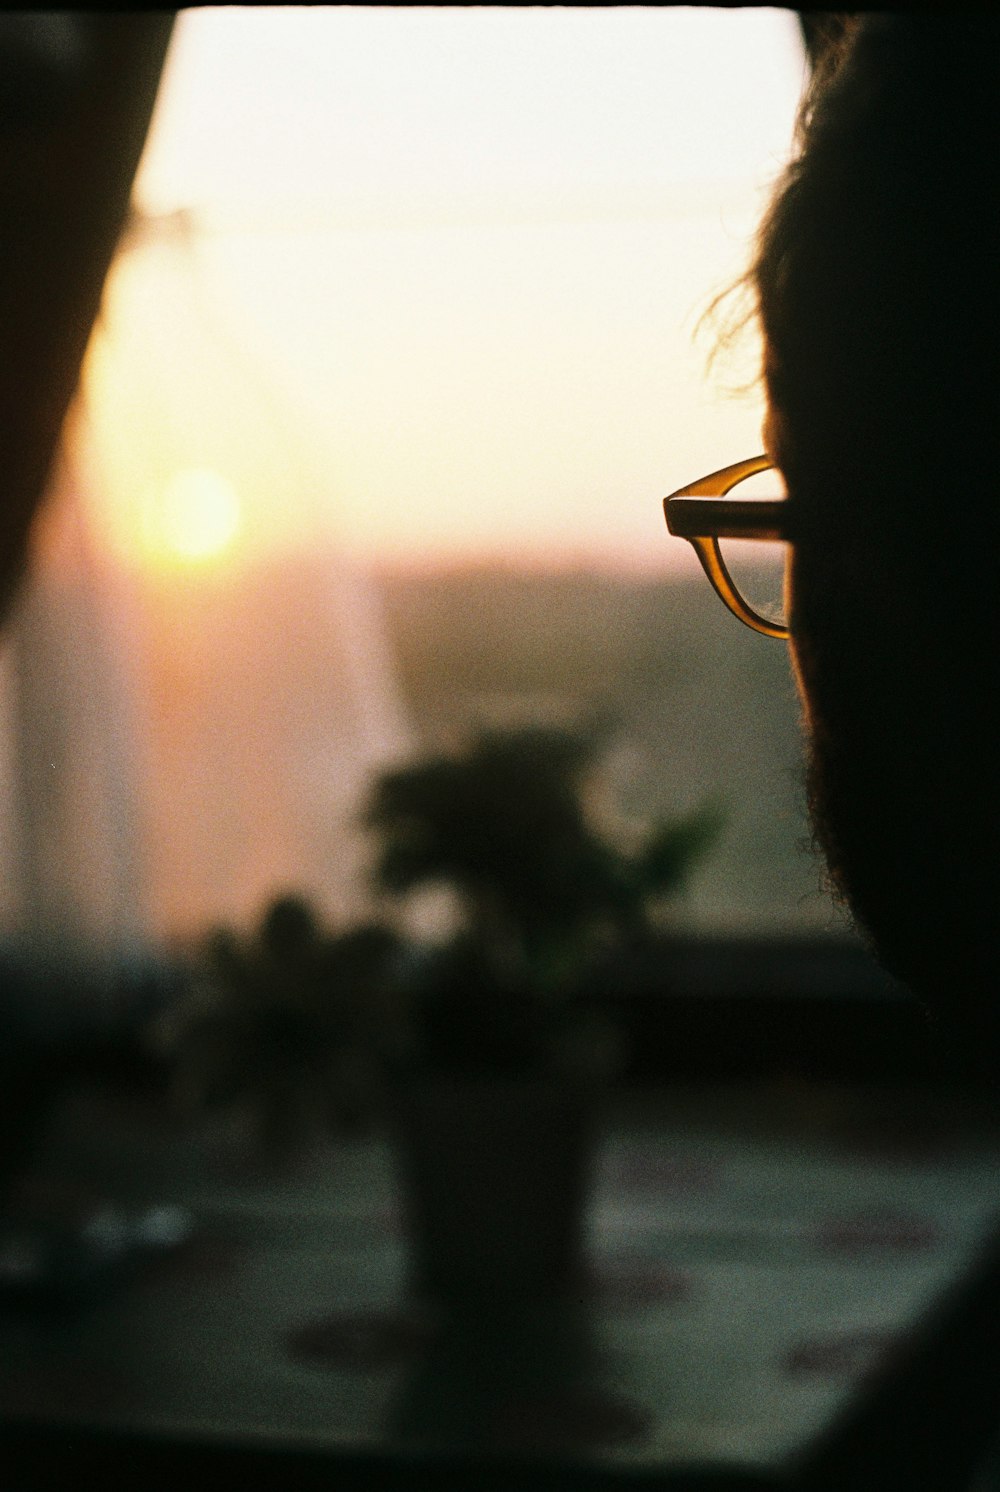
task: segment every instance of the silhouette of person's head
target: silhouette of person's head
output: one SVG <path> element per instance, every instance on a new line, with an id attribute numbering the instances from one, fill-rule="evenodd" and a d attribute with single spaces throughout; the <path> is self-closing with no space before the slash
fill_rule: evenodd
<path id="1" fill-rule="evenodd" d="M 769 444 L 798 511 L 789 572 L 793 656 L 804 702 L 814 822 L 834 880 L 886 964 L 932 1004 L 958 1012 L 968 1029 L 989 1040 L 999 1019 L 995 967 L 1000 886 L 1000 825 L 995 714 L 1000 668 L 1000 127 L 1000 23 L 993 17 L 948 14 L 854 17 L 818 60 L 800 118 L 796 158 L 782 179 L 760 231 L 752 275 L 764 334 Z"/>

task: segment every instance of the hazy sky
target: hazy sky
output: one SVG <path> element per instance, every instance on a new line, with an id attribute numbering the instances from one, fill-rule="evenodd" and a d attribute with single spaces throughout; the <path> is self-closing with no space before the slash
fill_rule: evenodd
<path id="1" fill-rule="evenodd" d="M 714 293 L 741 272 L 762 195 L 787 156 L 804 66 L 794 17 L 789 11 L 656 7 L 364 7 L 183 10 L 136 193 L 144 212 L 192 211 L 189 233 L 159 228 L 134 241 L 111 278 L 105 323 L 89 368 L 109 541 L 120 551 L 163 559 L 217 544 L 230 558 L 330 540 L 361 556 L 415 564 L 473 557 L 662 567 L 669 559 L 659 500 L 673 486 L 759 449 L 760 398 L 727 398 L 724 386 L 753 371 L 752 343 L 741 365 L 705 375 L 710 338 L 692 343 L 693 328 Z M 192 497 L 214 516 L 216 539 L 185 529 Z"/>

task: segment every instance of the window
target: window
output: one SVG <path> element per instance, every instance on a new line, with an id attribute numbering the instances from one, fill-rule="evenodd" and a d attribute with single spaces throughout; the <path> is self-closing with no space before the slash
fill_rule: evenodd
<path id="1" fill-rule="evenodd" d="M 784 651 L 743 632 L 709 595 L 686 545 L 666 539 L 658 499 L 693 476 L 759 450 L 761 409 L 756 362 L 752 332 L 707 374 L 713 328 L 696 329 L 713 296 L 739 276 L 767 188 L 786 158 L 805 62 L 793 13 L 677 8 L 337 7 L 182 11 L 137 189 L 135 222 L 110 279 L 33 584 L 62 596 L 62 608 L 24 606 L 5 699 L 11 763 L 30 715 L 49 743 L 10 791 L 20 805 L 20 839 L 3 846 L 15 873 L 7 924 L 100 939 L 191 936 L 216 919 L 246 921 L 274 890 L 296 885 L 339 918 L 362 905 L 365 847 L 352 819 L 372 769 L 484 721 L 605 716 L 617 723 L 610 768 L 627 812 L 671 814 L 713 800 L 725 831 L 677 911 L 677 927 L 699 935 L 825 933 L 840 929 L 804 840 L 797 711 Z M 87 741 L 87 799 L 58 743 Z"/>

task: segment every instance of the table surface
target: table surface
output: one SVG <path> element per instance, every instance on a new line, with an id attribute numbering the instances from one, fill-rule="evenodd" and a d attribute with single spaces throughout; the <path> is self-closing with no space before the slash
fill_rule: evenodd
<path id="1" fill-rule="evenodd" d="M 191 1235 L 114 1274 L 73 1309 L 0 1306 L 0 1419 L 357 1453 L 525 1455 L 622 1472 L 704 1466 L 775 1479 L 833 1420 L 970 1264 L 998 1223 L 1000 1127 L 979 1104 L 910 1095 L 792 1089 L 686 1090 L 624 1099 L 609 1109 L 600 1142 L 587 1227 L 588 1282 L 583 1301 L 513 1320 L 443 1322 L 408 1296 L 392 1150 L 379 1138 L 316 1145 L 289 1171 L 273 1172 L 224 1124 L 193 1133 L 129 1104 L 82 1092 L 66 1100 L 21 1199 L 19 1215 L 90 1215 L 102 1203 L 105 1232 L 154 1207 L 181 1207 Z M 9 1224 L 0 1262 L 17 1241 Z"/>

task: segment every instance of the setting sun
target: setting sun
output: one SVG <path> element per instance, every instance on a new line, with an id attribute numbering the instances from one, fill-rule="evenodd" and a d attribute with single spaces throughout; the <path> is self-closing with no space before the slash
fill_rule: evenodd
<path id="1" fill-rule="evenodd" d="M 176 473 L 161 491 L 152 494 L 145 507 L 143 527 L 146 550 L 152 558 L 162 561 L 200 565 L 221 557 L 232 545 L 240 529 L 240 505 L 235 489 L 225 477 L 210 469 L 186 469 Z"/>

